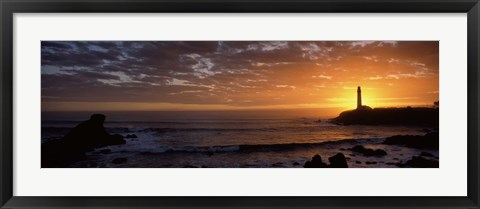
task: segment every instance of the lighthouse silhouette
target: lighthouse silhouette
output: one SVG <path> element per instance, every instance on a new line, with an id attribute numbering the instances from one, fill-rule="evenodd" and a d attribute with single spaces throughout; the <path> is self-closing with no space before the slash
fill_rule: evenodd
<path id="1" fill-rule="evenodd" d="M 357 91 L 357 109 L 361 109 L 362 107 L 362 103 L 361 92 L 361 88 L 362 87 L 358 86 Z"/>

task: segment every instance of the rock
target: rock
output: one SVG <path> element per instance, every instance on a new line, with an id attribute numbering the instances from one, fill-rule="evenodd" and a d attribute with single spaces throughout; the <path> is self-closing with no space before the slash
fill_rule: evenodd
<path id="1" fill-rule="evenodd" d="M 41 164 L 42 168 L 59 167 L 64 167 L 71 163 L 76 162 L 85 158 L 85 152 L 91 151 L 95 148 L 111 145 L 125 144 L 125 141 L 122 136 L 117 134 L 111 136 L 104 128 L 103 123 L 105 120 L 105 115 L 99 114 L 93 114 L 90 119 L 79 124 L 63 137 L 59 140 L 49 141 L 42 144 L 41 159 Z"/>
<path id="2" fill-rule="evenodd" d="M 300 163 L 296 162 L 294 162 L 293 165 L 296 166 L 300 165 Z"/>
<path id="3" fill-rule="evenodd" d="M 57 140 L 53 141 L 46 142 L 41 145 L 41 168 L 60 168 L 65 167 L 70 164 L 81 160 L 85 159 L 85 152 L 79 149 L 73 144 L 68 141 L 64 140 Z"/>
<path id="4" fill-rule="evenodd" d="M 434 155 L 428 152 L 423 152 L 419 155 L 421 156 L 428 157 L 436 157 Z"/>
<path id="5" fill-rule="evenodd" d="M 137 135 L 133 134 L 128 134 L 124 137 L 127 138 L 137 138 Z"/>
<path id="6" fill-rule="evenodd" d="M 321 156 L 317 154 L 317 155 L 313 156 L 311 161 L 307 161 L 304 166 L 306 168 L 326 168 L 327 166 L 326 164 L 322 162 Z"/>
<path id="7" fill-rule="evenodd" d="M 127 159 L 125 158 L 114 158 L 116 159 L 112 160 L 112 163 L 117 164 L 123 164 L 127 162 Z"/>
<path id="8" fill-rule="evenodd" d="M 87 167 L 94 168 L 98 167 L 98 164 L 96 162 L 92 162 L 88 164 Z"/>
<path id="9" fill-rule="evenodd" d="M 424 135 L 425 136 L 417 135 L 398 135 L 386 138 L 383 144 L 396 145 L 400 145 L 412 148 L 421 148 L 419 149 L 427 148 L 431 148 L 438 149 L 439 147 L 439 133 L 437 132 L 431 132 Z"/>
<path id="10" fill-rule="evenodd" d="M 122 138 L 124 137 L 118 134 L 113 134 L 115 135 L 110 135 L 109 137 L 105 138 L 106 139 L 102 142 L 101 142 L 99 146 L 104 146 L 115 145 L 124 144 L 127 142 Z"/>
<path id="11" fill-rule="evenodd" d="M 432 130 L 425 128 L 423 128 L 422 131 L 426 133 L 428 133 L 432 132 Z"/>
<path id="12" fill-rule="evenodd" d="M 413 156 L 411 160 L 409 160 L 405 163 L 404 164 L 400 163 L 397 164 L 398 167 L 405 167 L 422 168 L 438 168 L 439 166 L 439 162 L 435 160 L 429 160 L 424 158 L 420 156 Z"/>
<path id="13" fill-rule="evenodd" d="M 282 162 L 278 162 L 271 165 L 273 167 L 284 167 L 284 164 Z"/>
<path id="14" fill-rule="evenodd" d="M 328 165 L 324 163 L 323 162 L 320 155 L 318 155 L 318 154 L 313 157 L 311 161 L 307 161 L 304 166 L 306 168 L 348 168 L 348 165 L 346 161 L 345 156 L 341 153 L 337 153 L 337 154 L 329 158 L 329 160 L 330 164 Z"/>
<path id="15" fill-rule="evenodd" d="M 109 149 L 104 149 L 100 150 L 100 153 L 103 154 L 107 154 L 111 153 L 111 150 Z"/>
<path id="16" fill-rule="evenodd" d="M 68 141 L 84 151 L 89 151 L 93 149 L 93 148 L 111 145 L 122 144 L 126 143 L 122 136 L 117 134 L 113 135 L 107 133 L 103 125 L 104 120 L 105 122 L 105 115 L 99 114 L 93 114 L 89 120 L 83 122 L 78 125 L 63 137 L 62 140 Z"/>
<path id="17" fill-rule="evenodd" d="M 355 161 L 356 164 L 361 164 L 361 161 Z"/>
<path id="18" fill-rule="evenodd" d="M 348 165 L 345 156 L 341 153 L 337 153 L 337 154 L 329 158 L 330 165 L 328 166 L 331 168 L 348 168 Z"/>
<path id="19" fill-rule="evenodd" d="M 377 164 L 377 162 L 373 161 L 367 161 L 366 164 Z"/>
<path id="20" fill-rule="evenodd" d="M 373 150 L 374 149 L 365 148 L 361 145 L 356 145 L 351 149 L 352 151 L 361 153 L 365 156 L 383 156 L 388 154 L 383 150 L 379 149 Z"/>

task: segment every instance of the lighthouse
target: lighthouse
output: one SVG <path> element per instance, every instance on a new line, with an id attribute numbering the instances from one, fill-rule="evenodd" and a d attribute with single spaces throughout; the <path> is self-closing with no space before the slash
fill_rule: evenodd
<path id="1" fill-rule="evenodd" d="M 357 91 L 357 109 L 361 109 L 362 107 L 362 103 L 361 92 L 361 88 L 362 87 L 358 86 Z"/>

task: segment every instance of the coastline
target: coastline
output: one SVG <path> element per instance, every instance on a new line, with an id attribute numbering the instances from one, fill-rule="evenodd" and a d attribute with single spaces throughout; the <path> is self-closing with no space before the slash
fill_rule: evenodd
<path id="1" fill-rule="evenodd" d="M 120 151 L 116 151 L 105 154 L 100 153 L 106 149 L 100 149 L 87 153 L 90 159 L 72 164 L 68 167 L 92 167 L 133 168 L 137 167 L 158 168 L 303 168 L 305 162 L 310 160 L 311 157 L 317 154 L 321 155 L 325 159 L 338 153 L 341 153 L 345 155 L 349 168 L 398 168 L 397 163 L 405 163 L 414 156 L 418 156 L 425 152 L 434 155 L 428 159 L 438 160 L 438 150 L 432 149 L 422 149 L 410 148 L 398 145 L 391 145 L 383 144 L 383 139 L 367 140 L 356 140 L 352 139 L 339 142 L 326 142 L 310 148 L 305 148 L 301 150 L 295 149 L 274 152 L 250 151 L 215 151 L 187 152 L 189 151 L 155 153 L 149 152 L 130 154 Z M 388 154 L 384 156 L 365 156 L 350 149 L 357 145 L 361 145 L 367 148 L 385 150 Z M 113 159 L 124 158 L 129 160 L 121 164 L 112 163 Z M 111 146 L 110 149 L 115 150 L 115 146 Z M 276 159 L 275 163 L 269 159 Z M 179 162 L 173 165 L 172 162 Z"/>
<path id="2" fill-rule="evenodd" d="M 317 154 L 325 160 L 340 153 L 344 156 L 344 160 L 349 168 L 384 168 L 415 167 L 408 165 L 408 161 L 423 154 L 424 159 L 438 162 L 438 147 L 430 146 L 423 147 L 405 146 L 402 140 L 410 140 L 411 136 L 406 136 L 406 139 L 397 139 L 390 143 L 384 143 L 389 137 L 403 133 L 399 127 L 393 126 L 387 127 L 398 131 L 379 137 L 373 137 L 368 134 L 363 136 L 371 130 L 383 130 L 378 126 L 342 126 L 336 125 L 328 126 L 326 130 L 337 128 L 341 131 L 334 134 L 358 135 L 365 138 L 357 138 L 325 139 L 321 141 L 281 140 L 257 141 L 241 143 L 233 141 L 229 137 L 238 137 L 240 133 L 250 136 L 252 132 L 238 132 L 242 128 L 228 129 L 212 129 L 208 124 L 207 135 L 202 132 L 206 129 L 196 129 L 129 128 L 105 128 L 102 123 L 102 128 L 112 134 L 121 136 L 125 143 L 115 144 L 105 144 L 84 151 L 80 157 L 72 161 L 56 167 L 85 168 L 301 168 Z M 325 121 L 321 122 L 310 120 L 308 125 L 301 121 L 297 121 L 303 128 L 300 135 L 319 128 L 329 122 Z M 213 142 L 202 145 L 193 143 L 178 144 L 178 142 L 186 139 L 180 137 L 200 137 L 197 133 L 203 133 L 202 137 Z M 179 133 L 192 132 L 187 135 L 173 135 L 169 145 L 160 139 L 178 131 Z M 425 133 L 432 129 L 413 128 L 417 131 L 416 140 L 421 139 Z M 262 133 L 270 134 L 279 132 L 281 129 L 269 127 L 265 129 L 260 129 Z M 94 135 L 77 137 L 79 141 L 90 140 L 96 137 Z M 386 153 L 386 155 L 365 154 L 364 151 L 375 153 L 375 149 Z M 58 137 L 44 140 L 44 143 L 63 139 Z M 67 129 L 59 127 L 58 129 L 66 133 L 75 129 Z M 225 138 L 231 141 L 217 142 L 215 136 L 220 140 Z M 322 132 L 314 132 L 312 136 L 321 136 Z M 290 133 L 288 128 L 281 133 Z M 360 150 L 354 147 L 361 146 Z M 289 139 L 289 135 L 283 137 Z M 42 158 L 44 154 L 42 149 Z"/>

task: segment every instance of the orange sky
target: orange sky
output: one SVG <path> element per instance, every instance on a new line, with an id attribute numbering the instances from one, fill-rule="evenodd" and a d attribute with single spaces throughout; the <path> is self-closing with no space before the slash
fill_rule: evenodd
<path id="1" fill-rule="evenodd" d="M 411 106 L 430 105 L 439 98 L 438 48 L 440 44 L 436 41 L 409 42 L 399 41 L 370 41 L 262 42 L 229 41 L 225 42 L 210 41 L 198 42 L 70 42 L 42 42 L 42 111 L 61 111 L 194 110 L 283 109 L 308 108 L 333 108 L 337 111 L 356 108 L 356 88 L 361 85 L 364 104 L 372 107 Z"/>

